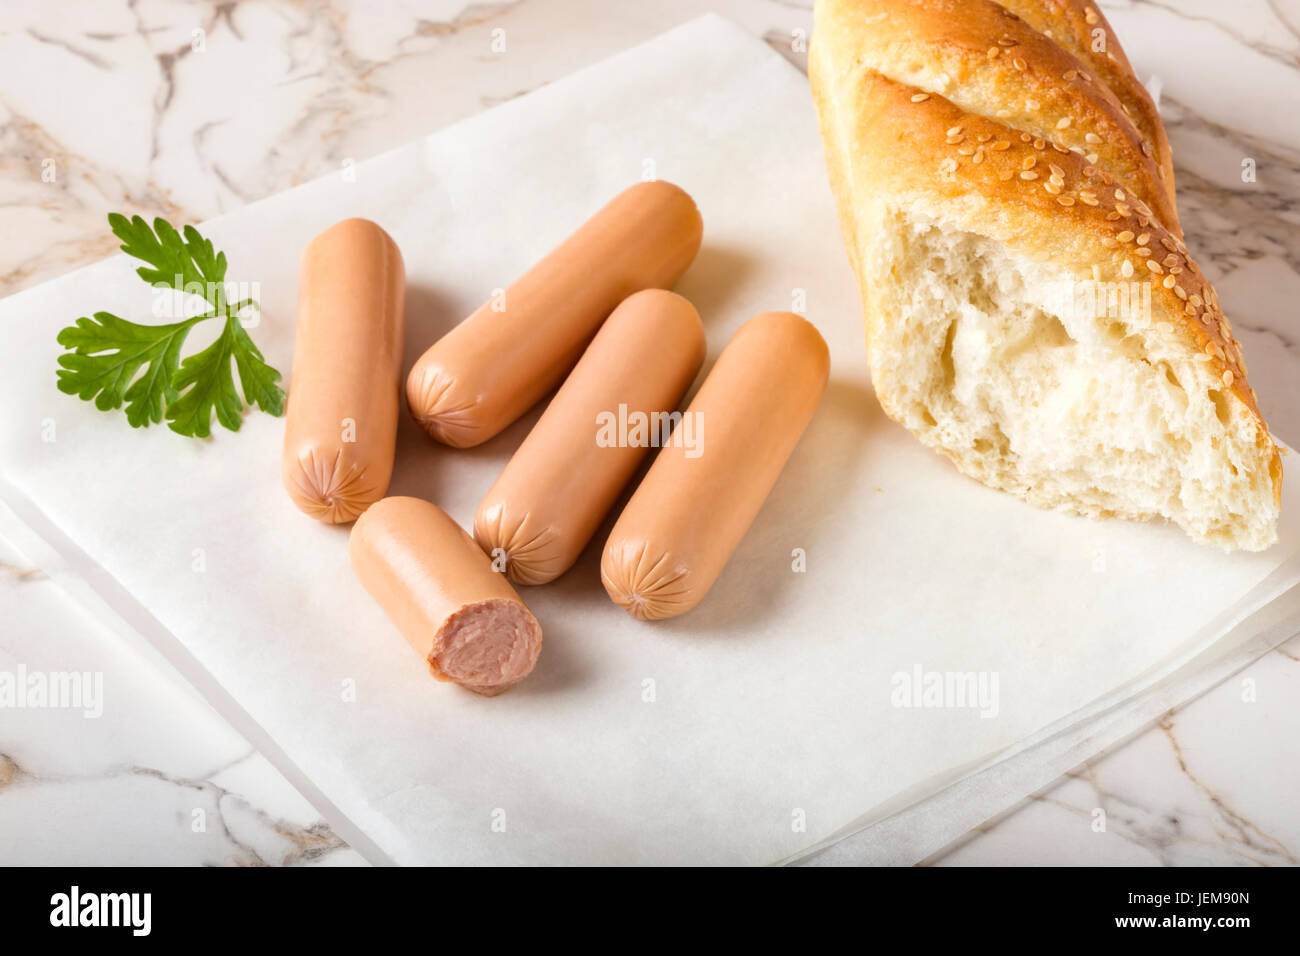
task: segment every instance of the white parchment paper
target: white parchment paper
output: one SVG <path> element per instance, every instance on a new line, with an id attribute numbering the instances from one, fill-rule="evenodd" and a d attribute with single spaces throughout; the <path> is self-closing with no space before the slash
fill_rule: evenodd
<path id="1" fill-rule="evenodd" d="M 272 365 L 290 369 L 298 255 L 310 237 L 346 215 L 374 218 L 400 243 L 408 270 L 407 368 L 429 343 L 546 252 L 615 193 L 648 173 L 680 184 L 697 199 L 705 224 L 704 249 L 676 289 L 697 303 L 708 331 L 711 360 L 746 317 L 802 303 L 831 345 L 832 379 L 821 408 L 757 521 L 707 600 L 687 617 L 654 625 L 633 621 L 606 599 L 597 570 L 604 530 L 577 566 L 554 585 L 522 591 L 546 631 L 541 663 L 525 684 L 491 701 L 435 681 L 350 574 L 344 529 L 321 526 L 297 512 L 279 485 L 281 421 L 252 413 L 239 434 L 192 442 L 159 428 L 142 431 L 54 389 L 58 328 L 100 308 L 145 320 L 151 295 L 120 256 L 0 302 L 8 349 L 0 358 L 0 493 L 24 527 L 63 556 L 68 572 L 149 638 L 323 804 L 376 861 L 464 863 L 769 863 L 855 830 L 893 800 L 913 804 L 1053 728 L 1073 728 L 1167 679 L 1300 579 L 1285 559 L 1300 547 L 1294 480 L 1285 487 L 1283 542 L 1264 555 L 1228 555 L 1192 544 L 1176 529 L 1046 514 L 963 478 L 883 416 L 870 390 L 855 286 L 841 245 L 805 79 L 772 50 L 721 19 L 706 16 L 624 54 L 408 146 L 208 223 L 205 231 L 229 257 L 231 278 L 259 281 L 265 316 L 253 334 Z M 463 452 L 433 445 L 404 418 L 392 492 L 431 498 L 464 524 L 536 416 L 535 411 L 490 444 Z M 894 706 L 894 675 L 916 670 L 996 676 L 995 708 Z"/>

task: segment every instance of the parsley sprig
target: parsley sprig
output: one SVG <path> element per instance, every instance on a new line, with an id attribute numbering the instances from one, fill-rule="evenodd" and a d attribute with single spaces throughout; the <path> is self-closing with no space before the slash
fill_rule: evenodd
<path id="1" fill-rule="evenodd" d="M 149 284 L 200 294 L 210 307 L 198 315 L 162 326 L 134 323 L 108 312 L 97 312 L 60 331 L 57 341 L 69 350 L 58 357 L 58 388 L 106 410 L 125 407 L 129 425 L 143 428 L 166 419 L 169 429 L 186 436 L 208 437 L 214 412 L 219 423 L 234 432 L 240 428 L 245 401 L 277 417 L 283 413 L 284 393 L 277 384 L 282 375 L 265 361 L 238 316 L 247 307 L 257 307 L 251 299 L 232 303 L 226 301 L 226 257 L 190 225 L 180 233 L 163 218 L 155 218 L 152 228 L 142 217 L 127 218 L 114 212 L 107 219 L 124 252 L 146 263 L 136 273 Z M 219 337 L 204 349 L 181 360 L 182 344 L 195 324 L 218 317 L 225 321 Z M 244 394 L 242 402 L 232 374 L 232 359 Z"/>

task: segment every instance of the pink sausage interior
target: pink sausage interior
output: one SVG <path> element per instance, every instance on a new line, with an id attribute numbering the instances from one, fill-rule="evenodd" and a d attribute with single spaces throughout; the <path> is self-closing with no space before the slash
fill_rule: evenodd
<path id="1" fill-rule="evenodd" d="M 429 662 L 433 675 L 440 680 L 450 680 L 483 696 L 495 696 L 524 679 L 533 669 L 540 653 L 542 634 L 536 619 L 518 602 L 501 599 L 491 599 L 466 605 L 447 618 L 435 636 Z"/>

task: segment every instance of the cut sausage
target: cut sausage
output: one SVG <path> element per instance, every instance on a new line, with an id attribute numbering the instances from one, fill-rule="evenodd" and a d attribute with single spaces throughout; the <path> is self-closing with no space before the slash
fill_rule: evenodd
<path id="1" fill-rule="evenodd" d="M 558 384 L 575 363 L 603 320 L 625 297 L 641 289 L 670 287 L 692 262 L 701 243 L 702 222 L 692 197 L 668 182 L 657 181 L 638 184 L 619 194 L 564 242 L 505 290 L 503 297 L 489 301 L 431 346 L 414 365 L 406 382 L 406 396 L 412 414 L 435 440 L 456 447 L 474 447 L 499 433 Z"/>
<path id="2" fill-rule="evenodd" d="M 493 571 L 489 560 L 465 531 L 438 507 L 426 501 L 407 497 L 388 497 L 372 506 L 357 522 L 350 535 L 349 556 L 356 576 L 427 664 L 436 680 L 452 681 L 483 696 L 495 696 L 524 679 L 535 666 L 542 645 L 541 627 L 502 574 Z"/>
<path id="3" fill-rule="evenodd" d="M 381 227 L 365 219 L 341 221 L 311 240 L 301 259 L 297 329 L 282 458 L 282 480 L 292 499 L 308 515 L 330 523 L 349 523 L 386 492 L 393 467 L 400 402 L 405 286 L 404 264 L 398 247 Z"/>
<path id="4" fill-rule="evenodd" d="M 702 364 L 707 343 L 698 313 L 686 298 L 658 289 L 637 292 L 622 302 L 604 323 L 568 378 L 480 504 L 473 527 L 477 541 L 492 558 L 503 558 L 505 571 L 516 584 L 538 585 L 555 579 L 574 563 L 651 447 L 661 445 L 679 414 L 675 411 Z"/>
<path id="5" fill-rule="evenodd" d="M 686 412 L 679 432 L 683 435 L 661 451 L 614 526 L 602 555 L 601 576 L 609 597 L 635 617 L 650 620 L 676 616 L 693 608 L 710 589 L 761 507 L 807 425 L 826 387 L 830 357 L 825 343 L 813 325 L 791 313 L 763 313 L 746 322 L 727 345 Z"/>

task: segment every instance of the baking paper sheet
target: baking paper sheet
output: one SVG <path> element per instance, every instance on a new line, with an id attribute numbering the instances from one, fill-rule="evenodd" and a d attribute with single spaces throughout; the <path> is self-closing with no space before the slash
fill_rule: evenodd
<path id="1" fill-rule="evenodd" d="M 706 225 L 703 251 L 676 289 L 698 305 L 714 357 L 743 320 L 762 310 L 800 308 L 820 327 L 832 350 L 832 379 L 817 415 L 757 521 L 707 600 L 683 619 L 638 623 L 607 601 L 596 570 L 604 530 L 576 567 L 553 585 L 522 591 L 547 634 L 540 665 L 525 684 L 491 701 L 435 682 L 350 574 L 345 529 L 318 525 L 294 509 L 278 482 L 283 421 L 252 413 L 239 434 L 192 442 L 159 428 L 141 432 L 54 389 L 58 328 L 101 308 L 145 320 L 152 296 L 120 256 L 0 302 L 9 348 L 0 360 L 2 497 L 87 589 L 146 636 L 323 805 L 347 836 L 379 863 L 770 863 L 845 834 L 894 801 L 915 803 L 1051 727 L 1071 724 L 1162 681 L 1300 578 L 1294 565 L 1269 578 L 1300 545 L 1293 480 L 1285 488 L 1283 543 L 1263 555 L 1228 555 L 1192 544 L 1176 529 L 1046 514 L 963 478 L 883 416 L 870 390 L 855 287 L 840 241 L 805 79 L 766 46 L 720 18 L 704 17 L 610 60 L 408 146 L 206 224 L 205 232 L 230 259 L 230 277 L 259 281 L 264 316 L 254 335 L 272 365 L 290 368 L 299 251 L 312 236 L 346 215 L 380 222 L 403 248 L 408 276 L 406 367 L 430 342 L 546 252 L 616 192 L 647 174 L 679 183 L 697 199 Z M 462 452 L 433 445 L 404 417 L 392 492 L 430 498 L 467 526 L 478 501 L 536 417 L 536 410 L 489 444 Z M 900 677 L 918 672 L 981 674 L 998 696 L 985 707 L 896 707 Z"/>

